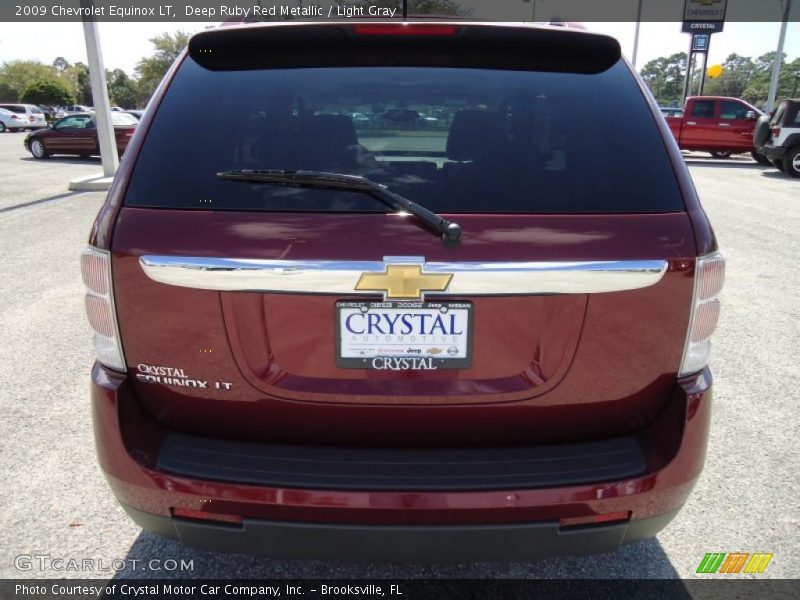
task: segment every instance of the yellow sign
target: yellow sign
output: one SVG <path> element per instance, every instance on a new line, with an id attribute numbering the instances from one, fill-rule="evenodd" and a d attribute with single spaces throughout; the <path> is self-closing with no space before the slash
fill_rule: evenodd
<path id="1" fill-rule="evenodd" d="M 721 76 L 723 72 L 723 68 L 720 64 L 710 66 L 707 71 L 708 77 L 712 79 L 717 78 Z"/>
<path id="2" fill-rule="evenodd" d="M 392 264 L 387 266 L 385 273 L 374 273 L 366 272 L 361 274 L 355 289 L 362 291 L 383 291 L 386 299 L 421 299 L 424 291 L 445 291 L 454 275 L 450 273 L 423 273 L 420 265 L 400 265 Z"/>

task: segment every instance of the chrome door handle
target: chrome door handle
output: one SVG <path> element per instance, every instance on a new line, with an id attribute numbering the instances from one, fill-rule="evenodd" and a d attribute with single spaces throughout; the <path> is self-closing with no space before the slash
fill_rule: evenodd
<path id="1" fill-rule="evenodd" d="M 696 125 L 697 123 L 693 121 L 687 121 L 686 124 L 689 125 Z"/>
<path id="2" fill-rule="evenodd" d="M 719 126 L 722 127 L 730 127 L 730 124 L 728 123 L 720 123 Z"/>

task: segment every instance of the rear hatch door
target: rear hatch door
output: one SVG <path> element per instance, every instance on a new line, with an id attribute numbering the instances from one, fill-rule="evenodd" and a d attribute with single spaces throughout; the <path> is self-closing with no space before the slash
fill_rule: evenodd
<path id="1" fill-rule="evenodd" d="M 612 40 L 583 33 L 511 28 L 498 39 L 498 27 L 448 26 L 439 32 L 401 39 L 372 30 L 367 36 L 348 26 L 284 26 L 198 36 L 158 108 L 140 151 L 113 236 L 113 267 L 118 313 L 126 358 L 139 399 L 162 422 L 188 431 L 255 439 L 406 444 L 584 439 L 629 431 L 651 420 L 662 408 L 674 384 L 689 316 L 694 248 L 692 231 L 656 121 Z M 314 170 L 367 177 L 461 225 L 462 243 L 449 246 L 416 216 L 389 209 L 368 194 L 349 190 L 312 189 L 221 179 L 217 173 L 234 169 Z M 301 44 L 310 32 L 338 51 L 335 61 L 323 53 L 285 52 L 282 64 L 268 50 L 275 42 Z M 556 44 L 558 59 L 522 58 L 512 50 L 524 41 L 531 49 Z M 398 125 L 381 117 L 387 111 L 400 109 L 428 116 Z M 221 111 L 239 121 L 204 120 L 199 117 Z M 496 55 L 489 57 L 476 50 L 493 41 Z"/>

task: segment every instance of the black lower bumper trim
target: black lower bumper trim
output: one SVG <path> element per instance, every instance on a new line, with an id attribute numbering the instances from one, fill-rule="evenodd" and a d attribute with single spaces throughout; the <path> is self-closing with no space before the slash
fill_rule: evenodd
<path id="1" fill-rule="evenodd" d="M 786 148 L 779 146 L 775 146 L 767 145 L 762 148 L 762 154 L 768 158 L 772 160 L 783 160 L 786 153 Z"/>
<path id="2" fill-rule="evenodd" d="M 462 491 L 527 489 L 622 480 L 640 475 L 647 466 L 639 443 L 632 437 L 622 437 L 593 442 L 531 446 L 456 448 L 378 448 L 249 443 L 172 433 L 163 440 L 156 466 L 161 471 L 199 479 L 274 487 L 317 489 L 403 491 Z"/>
<path id="3" fill-rule="evenodd" d="M 241 527 L 155 515 L 122 505 L 137 524 L 154 533 L 178 539 L 186 545 L 210 550 L 256 554 L 278 559 L 336 560 L 366 562 L 429 562 L 521 561 L 559 555 L 574 555 L 610 552 L 622 544 L 652 537 L 667 525 L 678 510 L 655 517 L 627 522 L 561 529 L 557 522 L 478 525 L 359 525 L 274 521 L 245 518 Z"/>

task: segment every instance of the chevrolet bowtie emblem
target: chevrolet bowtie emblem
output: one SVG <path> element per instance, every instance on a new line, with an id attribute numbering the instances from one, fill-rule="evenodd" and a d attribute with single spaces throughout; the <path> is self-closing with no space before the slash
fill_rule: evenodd
<path id="1" fill-rule="evenodd" d="M 360 277 L 355 289 L 361 291 L 383 291 L 385 299 L 421 299 L 424 292 L 445 291 L 453 277 L 453 273 L 423 273 L 420 265 L 408 265 L 388 264 L 384 273 L 364 272 Z"/>

